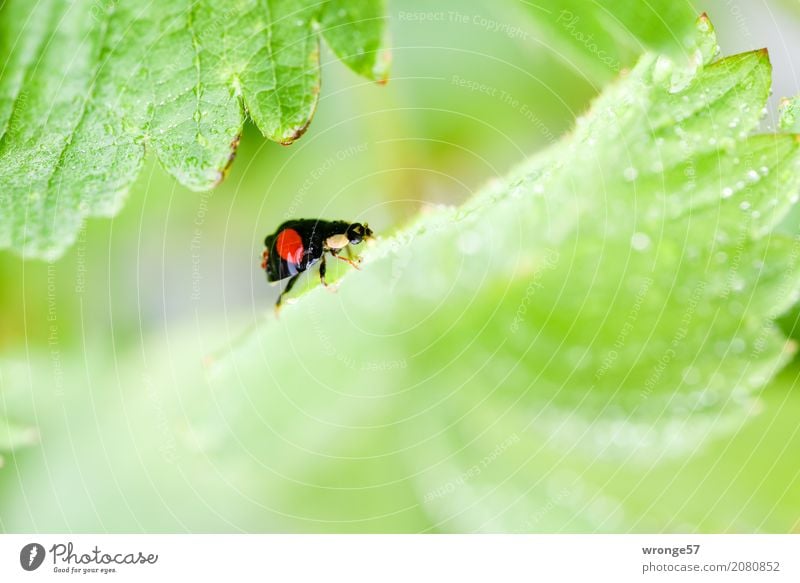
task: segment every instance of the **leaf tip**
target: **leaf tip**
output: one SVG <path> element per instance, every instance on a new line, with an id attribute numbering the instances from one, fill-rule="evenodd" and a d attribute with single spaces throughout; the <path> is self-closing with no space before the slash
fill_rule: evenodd
<path id="1" fill-rule="evenodd" d="M 383 86 L 388 83 L 392 60 L 392 54 L 390 50 L 386 49 L 380 51 L 375 61 L 372 71 L 372 77 L 376 83 Z"/>
<path id="2" fill-rule="evenodd" d="M 714 28 L 712 23 L 707 13 L 708 12 L 703 11 L 699 16 L 696 21 L 695 25 L 697 29 L 701 32 L 710 33 L 714 33 Z"/>
<path id="3" fill-rule="evenodd" d="M 310 120 L 303 125 L 291 131 L 291 133 L 286 134 L 277 141 L 282 145 L 287 146 L 294 144 L 293 143 L 305 134 L 307 130 L 310 125 Z"/>
<path id="4" fill-rule="evenodd" d="M 708 65 L 719 57 L 719 49 L 715 29 L 706 12 L 703 12 L 695 22 L 695 33 L 693 38 L 690 42 L 690 49 L 696 51 L 695 56 L 696 65 Z"/>

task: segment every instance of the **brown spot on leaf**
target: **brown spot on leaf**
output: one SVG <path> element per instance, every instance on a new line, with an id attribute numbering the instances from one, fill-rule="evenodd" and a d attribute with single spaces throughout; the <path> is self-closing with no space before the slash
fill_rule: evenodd
<path id="1" fill-rule="evenodd" d="M 309 128 L 311 121 L 310 117 L 303 125 L 294 130 L 294 132 L 289 136 L 280 141 L 280 144 L 285 145 L 291 145 L 295 141 L 301 137 Z"/>
<path id="2" fill-rule="evenodd" d="M 320 84 L 318 83 L 311 89 L 314 96 L 313 106 L 308 118 L 304 124 L 294 129 L 292 133 L 279 141 L 280 144 L 288 146 L 298 139 L 303 136 L 308 129 L 315 114 L 318 101 L 318 95 L 320 91 Z"/>
<path id="3" fill-rule="evenodd" d="M 226 177 L 235 158 L 241 138 L 241 134 L 237 134 L 234 138 L 230 144 L 230 153 L 225 165 L 219 173 L 215 186 L 219 185 Z"/>

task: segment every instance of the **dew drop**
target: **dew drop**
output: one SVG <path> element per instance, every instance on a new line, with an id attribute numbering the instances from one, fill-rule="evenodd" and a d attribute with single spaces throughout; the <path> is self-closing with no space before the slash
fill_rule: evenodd
<path id="1" fill-rule="evenodd" d="M 637 232 L 632 235 L 631 240 L 631 245 L 634 250 L 642 252 L 646 250 L 650 247 L 651 243 L 651 238 L 646 234 L 641 232 Z"/>
<path id="2" fill-rule="evenodd" d="M 472 231 L 468 231 L 460 234 L 457 244 L 460 251 L 466 255 L 472 255 L 478 252 L 481 246 L 481 237 L 476 233 Z"/>
<path id="3" fill-rule="evenodd" d="M 725 187 L 722 191 L 722 197 L 725 198 L 730 198 L 733 194 L 734 193 L 733 189 L 729 187 Z"/>
<path id="4" fill-rule="evenodd" d="M 629 167 L 624 170 L 623 175 L 625 180 L 629 182 L 636 180 L 638 176 L 638 171 L 633 167 Z"/>
<path id="5" fill-rule="evenodd" d="M 685 384 L 692 385 L 697 384 L 699 381 L 701 376 L 695 367 L 690 367 L 685 368 L 682 372 L 683 380 Z"/>

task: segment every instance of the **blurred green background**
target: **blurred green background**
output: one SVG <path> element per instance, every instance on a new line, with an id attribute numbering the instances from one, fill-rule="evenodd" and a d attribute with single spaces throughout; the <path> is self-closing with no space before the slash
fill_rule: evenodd
<path id="1" fill-rule="evenodd" d="M 357 493 L 340 513 L 329 512 L 324 496 L 301 491 L 288 500 L 256 483 L 244 492 L 231 477 L 242 468 L 221 463 L 198 446 L 198 459 L 186 461 L 181 437 L 183 412 L 208 406 L 214 397 L 203 389 L 203 366 L 213 366 L 220 352 L 243 341 L 271 308 L 278 290 L 267 285 L 258 264 L 263 238 L 286 218 L 304 216 L 363 220 L 384 237 L 431 207 L 460 204 L 484 185 L 562 136 L 614 74 L 571 55 L 541 31 L 530 11 L 517 2 L 442 2 L 434 8 L 443 18 L 409 20 L 405 13 L 432 13 L 431 4 L 417 0 L 389 4 L 393 65 L 390 83 L 382 88 L 355 76 L 324 49 L 322 98 L 309 132 L 290 148 L 267 142 L 249 126 L 227 180 L 215 191 L 199 195 L 182 188 L 150 159 L 117 218 L 90 221 L 67 256 L 53 264 L 22 260 L 8 252 L 0 253 L 0 386 L 4 407 L 14 414 L 12 431 L 25 446 L 4 454 L 0 475 L 0 530 L 11 531 L 432 531 L 492 530 L 496 508 L 470 508 L 471 520 L 430 515 L 415 493 L 388 476 L 378 495 L 391 500 L 396 512 L 360 505 Z M 713 532 L 800 531 L 800 394 L 795 388 L 800 367 L 794 362 L 764 391 L 760 412 L 729 435 L 688 456 L 639 462 L 594 460 L 587 454 L 539 451 L 535 463 L 552 469 L 529 512 L 516 522 L 519 531 L 708 531 Z M 794 57 L 800 53 L 800 12 L 793 3 L 714 1 L 695 7 L 713 18 L 724 54 L 768 45 L 775 72 L 771 119 L 779 96 L 799 93 Z M 519 451 L 491 465 L 498 484 L 531 458 Z M 215 443 L 213 427 L 192 443 Z M 633 46 L 621 55 L 630 65 L 638 49 Z M 273 470 L 280 473 L 289 462 L 275 459 Z M 258 434 L 241 438 L 258 442 Z M 456 491 L 452 505 L 462 504 Z"/>

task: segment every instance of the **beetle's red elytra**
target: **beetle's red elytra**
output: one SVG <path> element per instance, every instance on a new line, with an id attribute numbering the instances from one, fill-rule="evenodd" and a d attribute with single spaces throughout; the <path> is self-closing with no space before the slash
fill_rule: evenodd
<path id="1" fill-rule="evenodd" d="M 275 248 L 280 257 L 286 261 L 297 264 L 301 262 L 304 251 L 303 241 L 299 233 L 295 230 L 291 228 L 285 228 L 278 233 L 275 242 Z"/>

